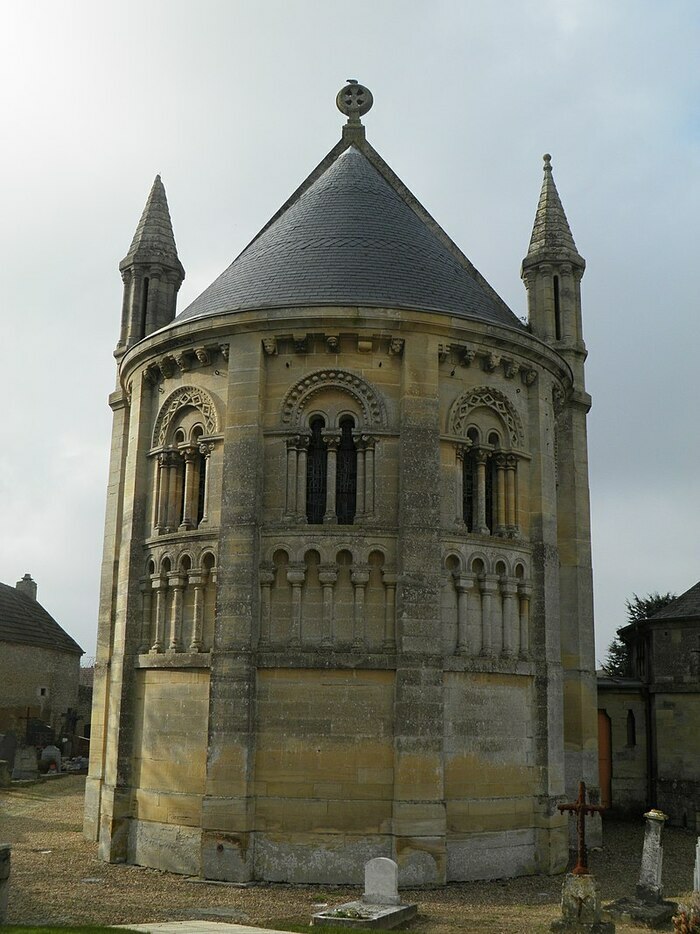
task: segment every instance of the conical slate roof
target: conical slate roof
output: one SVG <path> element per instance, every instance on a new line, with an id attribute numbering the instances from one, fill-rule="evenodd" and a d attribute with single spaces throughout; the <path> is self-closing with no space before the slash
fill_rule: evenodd
<path id="1" fill-rule="evenodd" d="M 159 174 L 154 181 L 128 252 L 120 264 L 120 270 L 135 262 L 158 262 L 180 269 L 184 275 L 178 256 L 165 189 Z"/>
<path id="2" fill-rule="evenodd" d="M 68 635 L 46 610 L 36 600 L 14 587 L 0 583 L 0 642 L 17 643 L 83 655 L 83 651 L 74 639 Z"/>
<path id="3" fill-rule="evenodd" d="M 368 158 L 369 145 L 360 143 L 343 148 L 319 175 L 301 188 L 285 207 L 217 279 L 176 318 L 175 322 L 221 313 L 265 308 L 278 309 L 300 306 L 346 305 L 402 308 L 441 312 L 522 329 L 522 324 L 440 230 L 431 229 L 429 216 L 403 187 L 389 182 L 390 169 L 382 173 Z"/>
<path id="4" fill-rule="evenodd" d="M 547 260 L 568 260 L 577 265 L 585 266 L 585 262 L 578 252 L 554 181 L 550 154 L 544 155 L 544 177 L 525 264 Z"/>

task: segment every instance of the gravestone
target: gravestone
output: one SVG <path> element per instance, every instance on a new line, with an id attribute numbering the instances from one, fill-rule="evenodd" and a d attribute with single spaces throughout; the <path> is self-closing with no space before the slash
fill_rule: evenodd
<path id="1" fill-rule="evenodd" d="M 31 746 L 21 746 L 16 749 L 14 767 L 12 773 L 12 780 L 21 780 L 36 779 L 38 776 L 38 770 L 36 749 Z"/>
<path id="2" fill-rule="evenodd" d="M 398 893 L 398 865 L 393 860 L 383 857 L 379 857 L 369 861 L 365 867 L 365 888 L 362 900 L 365 904 L 386 905 L 397 905 L 401 903 Z"/>
<path id="3" fill-rule="evenodd" d="M 654 809 L 645 814 L 646 823 L 640 874 L 636 889 L 637 897 L 646 904 L 655 904 L 661 901 L 663 889 L 662 884 L 663 849 L 661 841 L 661 833 L 667 816 L 658 810 Z"/>
<path id="4" fill-rule="evenodd" d="M 0 844 L 0 925 L 4 924 L 6 919 L 10 880 L 11 846 L 8 844 Z"/>
<path id="5" fill-rule="evenodd" d="M 676 903 L 663 900 L 662 874 L 663 854 L 661 835 L 667 816 L 657 809 L 651 809 L 645 815 L 646 823 L 641 866 L 635 897 L 619 899 L 607 906 L 608 913 L 628 923 L 638 923 L 652 928 L 667 924 L 677 909 Z"/>
<path id="6" fill-rule="evenodd" d="M 417 904 L 402 904 L 398 892 L 398 866 L 396 862 L 386 857 L 378 857 L 365 864 L 365 889 L 361 899 L 315 913 L 312 917 L 311 925 L 331 925 L 337 927 L 348 927 L 386 929 L 392 929 L 414 918 L 417 913 Z"/>

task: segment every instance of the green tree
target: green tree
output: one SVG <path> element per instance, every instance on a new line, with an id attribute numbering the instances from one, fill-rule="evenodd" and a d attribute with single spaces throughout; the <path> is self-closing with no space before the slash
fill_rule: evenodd
<path id="1" fill-rule="evenodd" d="M 632 595 L 632 599 L 626 601 L 627 621 L 623 626 L 617 629 L 615 638 L 609 643 L 607 657 L 602 669 L 610 676 L 623 677 L 632 676 L 629 649 L 620 634 L 622 629 L 632 623 L 647 619 L 676 599 L 676 595 L 669 592 L 663 595 L 658 592 L 649 593 L 646 597 L 639 597 L 636 593 Z"/>

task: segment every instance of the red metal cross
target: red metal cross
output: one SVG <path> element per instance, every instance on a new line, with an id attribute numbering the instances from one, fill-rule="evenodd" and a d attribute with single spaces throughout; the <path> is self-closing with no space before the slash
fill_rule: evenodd
<path id="1" fill-rule="evenodd" d="M 604 806 L 598 806 L 586 803 L 586 791 L 585 784 L 582 780 L 579 784 L 579 792 L 576 802 L 558 805 L 558 809 L 563 813 L 567 811 L 576 814 L 578 844 L 577 863 L 572 872 L 578 875 L 585 875 L 589 873 L 587 862 L 587 851 L 585 841 L 585 816 L 606 810 Z"/>

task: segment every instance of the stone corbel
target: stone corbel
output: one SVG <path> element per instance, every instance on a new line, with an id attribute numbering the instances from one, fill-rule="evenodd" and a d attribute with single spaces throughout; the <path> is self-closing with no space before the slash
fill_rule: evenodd
<path id="1" fill-rule="evenodd" d="M 175 362 L 174 358 L 170 355 L 164 355 L 158 362 L 158 366 L 164 379 L 168 379 L 173 375 Z"/>
<path id="2" fill-rule="evenodd" d="M 524 368 L 520 370 L 521 374 L 521 377 L 524 384 L 529 387 L 529 386 L 533 385 L 537 378 L 537 371 L 531 368 Z"/>
<path id="3" fill-rule="evenodd" d="M 297 353 L 308 353 L 308 334 L 293 334 L 293 341 L 294 351 Z"/>
<path id="4" fill-rule="evenodd" d="M 476 356 L 476 351 L 468 347 L 460 348 L 460 357 L 462 364 L 468 367 L 470 367 Z"/>
<path id="5" fill-rule="evenodd" d="M 333 353 L 337 353 L 339 350 L 339 334 L 327 334 L 325 337 L 326 345 L 329 352 Z"/>
<path id="6" fill-rule="evenodd" d="M 151 363 L 146 368 L 143 373 L 143 379 L 148 385 L 155 386 L 160 378 L 161 372 L 157 364 Z"/>
<path id="7" fill-rule="evenodd" d="M 182 350 L 175 355 L 175 360 L 178 367 L 181 372 L 186 372 L 190 370 L 191 366 L 190 352 Z"/>
<path id="8" fill-rule="evenodd" d="M 402 356 L 403 354 L 405 341 L 401 338 L 391 338 L 389 344 L 389 355 L 393 355 Z"/>
<path id="9" fill-rule="evenodd" d="M 520 365 L 515 361 L 510 359 L 503 360 L 504 372 L 506 379 L 512 379 L 516 376 L 520 369 Z"/>
<path id="10" fill-rule="evenodd" d="M 484 367 L 487 372 L 494 372 L 499 366 L 501 362 L 501 355 L 494 352 L 490 352 L 485 358 L 484 363 Z"/>
<path id="11" fill-rule="evenodd" d="M 451 348 L 449 344 L 438 344 L 438 357 L 439 363 L 444 363 L 449 357 Z"/>
<path id="12" fill-rule="evenodd" d="M 208 366 L 211 361 L 210 356 L 209 349 L 203 346 L 194 348 L 194 352 L 199 363 L 203 366 Z"/>
<path id="13" fill-rule="evenodd" d="M 276 338 L 272 337 L 263 338 L 262 342 L 264 353 L 269 356 L 276 355 L 278 351 Z"/>
<path id="14" fill-rule="evenodd" d="M 371 353 L 373 349 L 373 341 L 370 339 L 364 339 L 358 338 L 357 345 L 357 349 L 359 353 Z"/>
<path id="15" fill-rule="evenodd" d="M 219 345 L 219 350 L 223 359 L 228 362 L 229 356 L 229 344 L 223 343 Z"/>

